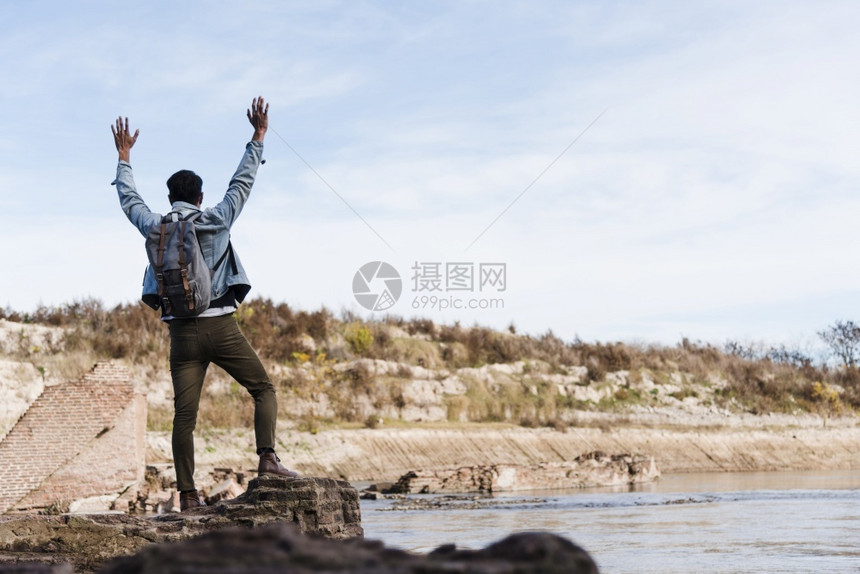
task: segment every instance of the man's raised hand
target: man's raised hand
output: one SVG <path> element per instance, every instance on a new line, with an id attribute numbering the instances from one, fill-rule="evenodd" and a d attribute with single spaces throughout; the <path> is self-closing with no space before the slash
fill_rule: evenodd
<path id="1" fill-rule="evenodd" d="M 130 158 L 130 151 L 137 139 L 139 134 L 139 129 L 135 131 L 133 136 L 129 133 L 128 118 L 126 117 L 123 124 L 123 117 L 118 117 L 115 124 L 110 127 L 115 141 L 115 145 L 119 155 L 119 160 L 129 162 Z"/>
<path id="2" fill-rule="evenodd" d="M 269 105 L 264 100 L 262 96 L 253 99 L 251 108 L 247 110 L 247 116 L 249 121 L 254 128 L 254 134 L 252 138 L 253 141 L 263 141 L 266 132 L 268 128 L 268 111 Z"/>

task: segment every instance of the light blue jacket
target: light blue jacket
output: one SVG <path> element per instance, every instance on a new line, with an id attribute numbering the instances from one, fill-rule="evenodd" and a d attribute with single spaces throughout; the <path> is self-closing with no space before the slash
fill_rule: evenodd
<path id="1" fill-rule="evenodd" d="M 207 263 L 212 271 L 212 301 L 222 297 L 232 288 L 237 302 L 243 301 L 251 287 L 243 267 L 230 242 L 230 229 L 240 213 L 249 196 L 262 157 L 263 143 L 252 141 L 247 144 L 243 158 L 232 178 L 224 197 L 216 206 L 202 210 L 202 214 L 195 222 L 200 247 Z M 150 229 L 161 222 L 163 215 L 152 212 L 137 192 L 130 163 L 119 160 L 116 178 L 111 185 L 116 185 L 121 207 L 128 218 L 145 238 Z M 158 308 L 157 283 L 152 266 L 147 266 L 143 284 L 143 300 L 154 308 Z M 181 201 L 173 202 L 171 210 L 185 214 L 192 211 L 201 211 L 197 206 Z M 221 258 L 229 248 L 230 252 Z M 220 264 L 212 268 L 220 259 Z"/>

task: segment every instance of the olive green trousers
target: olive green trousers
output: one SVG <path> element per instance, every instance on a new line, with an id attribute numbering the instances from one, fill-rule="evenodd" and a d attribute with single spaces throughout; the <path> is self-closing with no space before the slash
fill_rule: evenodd
<path id="1" fill-rule="evenodd" d="M 175 410 L 172 437 L 172 443 L 178 491 L 194 490 L 194 442 L 193 438 L 203 383 L 209 364 L 213 363 L 223 369 L 250 393 L 255 405 L 254 424 L 257 449 L 274 447 L 277 412 L 277 402 L 274 388 L 258 356 L 241 332 L 233 314 L 216 317 L 169 320 L 170 344 L 170 367 L 174 391 L 174 402 Z"/>

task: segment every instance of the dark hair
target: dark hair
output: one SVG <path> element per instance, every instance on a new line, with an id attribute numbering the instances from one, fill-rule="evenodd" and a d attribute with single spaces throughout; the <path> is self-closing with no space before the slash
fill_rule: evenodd
<path id="1" fill-rule="evenodd" d="M 192 171 L 188 170 L 182 170 L 173 174 L 167 181 L 167 186 L 173 201 L 181 201 L 196 205 L 202 194 L 202 179 Z"/>

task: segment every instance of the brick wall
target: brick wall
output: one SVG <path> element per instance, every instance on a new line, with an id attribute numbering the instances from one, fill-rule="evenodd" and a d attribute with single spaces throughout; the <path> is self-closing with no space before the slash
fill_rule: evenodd
<path id="1" fill-rule="evenodd" d="M 110 363 L 100 363 L 80 380 L 46 388 L 0 444 L 0 513 L 14 510 L 48 506 L 53 503 L 118 492 L 143 478 L 144 466 L 146 410 L 145 399 L 135 393 L 127 369 Z"/>

